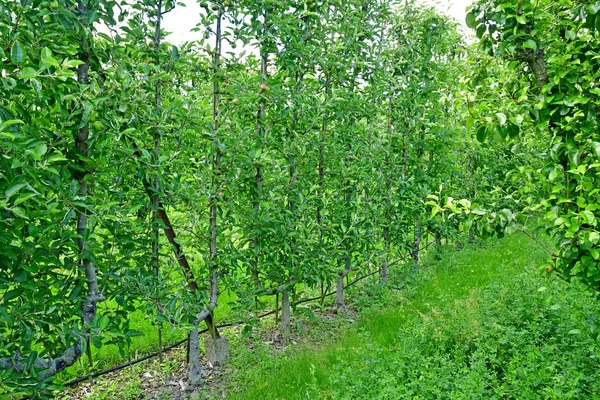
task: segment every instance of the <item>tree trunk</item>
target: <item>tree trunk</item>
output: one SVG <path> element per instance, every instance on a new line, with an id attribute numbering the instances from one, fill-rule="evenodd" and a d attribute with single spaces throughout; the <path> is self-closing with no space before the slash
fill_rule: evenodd
<path id="1" fill-rule="evenodd" d="M 254 264 L 252 267 L 252 277 L 258 290 L 262 289 L 262 285 L 259 274 L 260 268 L 261 236 L 260 230 L 256 229 L 254 233 L 255 236 L 252 242 L 252 246 L 255 252 Z M 256 138 L 262 149 L 265 145 L 265 126 L 266 104 L 266 99 L 263 95 L 260 100 L 256 126 Z M 255 179 L 255 184 L 256 188 L 254 209 L 256 221 L 258 221 L 261 209 L 261 203 L 263 196 L 263 172 L 259 161 L 255 166 L 256 170 Z M 262 85 L 268 87 L 268 53 L 264 45 L 260 48 L 260 55 L 261 65 L 260 69 Z M 268 24 L 267 22 L 268 14 L 265 10 L 263 17 L 263 41 L 267 37 L 268 29 Z"/>
<path id="2" fill-rule="evenodd" d="M 223 10 L 222 6 L 217 4 L 218 8 L 216 22 L 214 59 L 213 71 L 215 75 L 213 86 L 212 139 L 213 150 L 212 163 L 212 175 L 209 203 L 209 227 L 210 231 L 209 250 L 210 292 L 210 304 L 199 314 L 194 328 L 189 337 L 189 380 L 191 385 L 200 385 L 202 381 L 197 374 L 201 370 L 199 354 L 192 346 L 192 342 L 200 339 L 195 337 L 198 323 L 205 319 L 212 339 L 219 339 L 220 336 L 214 323 L 212 312 L 216 306 L 219 293 L 218 289 L 217 246 L 218 232 L 217 227 L 217 216 L 218 208 L 217 201 L 221 183 L 219 176 L 221 169 L 221 153 L 218 132 L 220 120 L 220 108 L 219 81 L 216 77 L 220 71 L 221 43 L 222 45 L 221 28 Z"/>
<path id="3" fill-rule="evenodd" d="M 420 247 L 422 235 L 421 225 L 420 223 L 419 216 L 416 216 L 415 219 L 414 243 L 413 246 L 412 257 L 413 261 L 415 264 L 419 262 L 419 257 Z"/>
<path id="4" fill-rule="evenodd" d="M 336 286 L 336 291 L 335 308 L 338 312 L 342 312 L 346 311 L 345 303 L 344 286 L 344 278 L 349 275 L 350 269 L 350 264 L 347 260 L 346 268 L 342 272 L 338 273 L 338 276 Z"/>
<path id="5" fill-rule="evenodd" d="M 159 243 L 159 211 L 160 199 L 159 195 L 160 187 L 160 183 L 158 171 L 154 171 L 155 174 L 153 182 L 153 193 L 151 197 L 152 205 L 152 264 L 153 272 L 158 281 L 160 281 L 160 275 L 159 256 L 160 252 Z M 156 22 L 154 38 L 155 66 L 160 70 L 160 55 L 159 51 L 161 39 L 160 33 L 162 16 L 162 0 L 158 0 L 156 4 Z M 153 159 L 154 165 L 158 168 L 160 161 L 160 142 L 161 138 L 158 126 L 154 126 L 154 146 Z M 161 101 L 161 91 L 160 82 L 157 80 L 155 91 L 155 111 L 158 116 L 160 111 Z M 162 323 L 158 322 L 158 335 L 159 361 L 163 363 L 162 342 Z M 156 299 L 158 305 L 159 299 Z"/>
<path id="6" fill-rule="evenodd" d="M 83 266 L 88 284 L 88 296 L 82 306 L 83 312 L 83 321 L 87 324 L 91 324 L 97 312 L 97 303 L 105 299 L 100 293 L 96 271 L 93 264 L 86 238 L 87 222 L 87 215 L 85 209 L 76 208 L 77 222 L 77 229 L 78 239 L 76 240 L 79 251 L 79 262 Z M 80 157 L 78 161 L 80 171 L 76 175 L 79 186 L 79 194 L 80 198 L 87 199 L 88 195 L 87 184 L 87 178 L 90 174 L 89 168 L 84 160 L 88 158 L 89 154 L 88 144 L 89 134 L 89 127 L 86 122 L 80 129 L 75 138 L 75 144 L 78 150 Z M 84 30 L 80 44 L 79 59 L 84 63 L 78 66 L 78 81 L 81 86 L 89 86 L 90 50 L 90 45 L 86 36 L 88 31 Z M 89 23 L 87 18 L 88 6 L 82 0 L 78 0 L 77 5 L 77 11 L 82 25 L 87 27 Z M 91 367 L 93 364 L 91 342 L 91 333 L 86 331 L 85 335 L 88 360 Z"/>
<path id="7" fill-rule="evenodd" d="M 199 335 L 198 322 L 194 322 L 194 327 L 190 333 L 188 339 L 189 343 L 188 366 L 188 377 L 190 385 L 196 386 L 200 386 L 202 383 L 200 357 Z"/>
<path id="8" fill-rule="evenodd" d="M 383 230 L 384 242 L 384 252 L 382 260 L 381 269 L 381 278 L 383 283 L 388 283 L 388 264 L 390 244 L 390 234 L 388 226 L 384 226 Z"/>
<path id="9" fill-rule="evenodd" d="M 285 288 L 282 292 L 281 309 L 281 321 L 280 332 L 283 340 L 286 340 L 289 335 L 290 331 L 291 321 L 291 311 L 289 293 Z"/>

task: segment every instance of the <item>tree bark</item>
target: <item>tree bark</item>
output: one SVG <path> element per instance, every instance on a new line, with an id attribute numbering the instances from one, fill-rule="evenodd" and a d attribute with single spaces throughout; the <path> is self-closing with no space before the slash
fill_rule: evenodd
<path id="1" fill-rule="evenodd" d="M 57 374 L 75 363 L 82 356 L 82 346 L 81 339 L 77 339 L 73 345 L 65 350 L 62 355 L 52 359 L 46 360 L 42 358 L 37 358 L 32 365 L 36 370 L 40 371 L 38 374 L 38 380 L 42 381 L 49 377 Z M 0 358 L 0 370 L 13 369 L 20 373 L 29 373 L 26 369 L 27 359 L 16 355 L 10 358 Z"/>
<path id="2" fill-rule="evenodd" d="M 283 289 L 281 293 L 282 293 L 281 307 L 281 318 L 280 333 L 284 341 L 288 337 L 290 332 L 291 318 L 291 311 L 289 293 L 287 289 Z"/>
<path id="3" fill-rule="evenodd" d="M 260 252 L 261 234 L 258 228 L 252 242 L 252 246 L 255 252 L 254 264 L 252 268 L 252 277 L 258 290 L 262 289 L 262 284 L 260 278 Z M 266 105 L 266 99 L 263 95 L 260 100 L 256 126 L 256 133 L 257 141 L 260 143 L 261 151 L 265 144 L 265 127 Z M 263 172 L 260 163 L 256 163 L 256 167 L 255 183 L 256 189 L 254 209 L 255 211 L 255 219 L 258 221 L 261 209 L 261 203 L 263 196 Z M 263 42 L 260 49 L 260 56 L 261 64 L 260 69 L 262 86 L 268 86 L 268 53 L 266 47 Z M 263 14 L 263 26 L 262 41 L 266 40 L 268 31 L 268 12 L 265 10 Z"/>
<path id="4" fill-rule="evenodd" d="M 529 68 L 534 74 L 538 87 L 541 88 L 548 82 L 548 77 L 545 60 L 545 53 L 542 48 L 538 48 L 535 52 L 531 49 L 522 49 L 518 50 L 516 54 L 514 59 L 526 62 Z"/>
<path id="5" fill-rule="evenodd" d="M 154 274 L 159 281 L 160 273 L 159 256 L 160 252 L 159 243 L 159 231 L 160 182 L 158 172 L 156 170 L 153 182 L 153 192 L 151 197 L 152 207 L 152 266 Z M 163 12 L 162 7 L 162 0 L 158 0 L 156 4 L 156 23 L 154 37 L 154 49 L 155 65 L 159 68 L 160 64 L 159 51 L 161 40 L 160 32 L 162 16 Z M 153 160 L 155 167 L 159 167 L 160 153 L 160 143 L 161 139 L 158 125 L 153 127 L 154 145 Z M 161 101 L 161 89 L 160 82 L 157 81 L 155 91 L 155 113 L 158 115 L 160 111 Z M 159 321 L 158 328 L 159 361 L 163 363 L 162 342 L 162 325 Z"/>
<path id="6" fill-rule="evenodd" d="M 419 215 L 418 217 L 418 215 L 414 217 L 416 218 L 415 219 L 414 241 L 412 255 L 412 259 L 415 264 L 419 262 L 419 255 L 422 236 L 422 232 Z"/>
<path id="7" fill-rule="evenodd" d="M 335 308 L 338 312 L 342 312 L 346 311 L 345 301 L 344 288 L 344 279 L 349 273 L 351 269 L 348 260 L 346 267 L 342 272 L 338 273 L 338 276 L 336 286 L 336 291 Z"/>
<path id="8" fill-rule="evenodd" d="M 89 247 L 86 240 L 87 218 L 86 212 L 81 209 L 77 209 L 77 232 L 78 236 L 77 243 L 80 254 L 80 261 L 83 266 L 88 284 L 88 295 L 86 300 L 83 305 L 84 321 L 89 324 L 95 317 L 97 303 L 105 299 L 100 293 L 96 271 L 89 253 Z M 89 153 L 88 149 L 89 127 L 87 123 L 80 128 L 75 138 L 75 144 L 78 150 L 80 156 L 78 163 L 82 172 L 78 174 L 77 179 L 79 186 L 79 196 L 87 198 L 88 194 L 87 183 L 86 179 L 90 174 L 89 168 L 84 160 L 88 157 Z M 78 66 L 78 82 L 82 85 L 89 85 L 90 52 L 88 40 L 85 36 L 81 39 L 79 54 L 79 59 L 84 63 Z M 89 24 L 87 18 L 88 9 L 86 4 L 82 0 L 78 0 L 77 5 L 77 10 L 78 16 L 82 24 L 87 28 Z"/>

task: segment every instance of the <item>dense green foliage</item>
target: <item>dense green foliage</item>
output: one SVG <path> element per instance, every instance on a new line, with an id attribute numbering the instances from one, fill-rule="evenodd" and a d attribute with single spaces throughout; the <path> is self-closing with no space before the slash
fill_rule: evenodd
<path id="1" fill-rule="evenodd" d="M 199 324 L 205 322 L 213 341 L 222 338 L 214 320 L 224 314 L 221 293 L 226 289 L 229 315 L 248 321 L 243 334 L 250 335 L 258 313 L 274 302 L 281 310 L 281 336 L 285 342 L 291 330 L 293 300 L 307 293 L 336 291 L 335 309 L 345 311 L 344 278 L 379 270 L 382 283 L 388 283 L 389 266 L 403 259 L 418 263 L 423 248 L 443 240 L 460 245 L 476 237 L 500 236 L 542 210 L 550 233 L 560 241 L 552 260 L 563 277 L 576 276 L 594 289 L 600 288 L 598 213 L 600 144 L 596 134 L 598 4 L 480 0 L 467 16 L 467 24 L 475 28 L 484 53 L 465 45 L 454 21 L 415 1 L 327 0 L 221 0 L 201 4 L 197 28 L 203 38 L 177 46 L 169 42 L 161 18 L 180 5 L 171 0 L 2 0 L 0 10 L 0 391 L 40 397 L 55 390 L 54 377 L 77 362 L 94 370 L 99 349 L 117 350 L 123 358 L 131 349 L 132 339 L 154 329 L 159 347 L 176 333 L 189 332 L 189 381 L 200 385 Z M 427 341 L 437 331 L 423 325 Z"/>
<path id="2" fill-rule="evenodd" d="M 521 133 L 540 144 L 545 165 L 539 171 L 526 170 L 536 187 L 537 195 L 526 209 L 545 212 L 547 231 L 557 238 L 559 252 L 553 256 L 552 264 L 567 280 L 575 277 L 595 290 L 600 290 L 600 260 L 598 220 L 600 216 L 600 140 L 597 132 L 600 91 L 596 86 L 599 68 L 597 52 L 600 35 L 600 3 L 593 1 L 495 1 L 482 0 L 474 3 L 466 18 L 467 25 L 475 29 L 482 48 L 491 58 L 483 58 L 482 62 L 497 64 L 501 67 L 483 67 L 480 73 L 488 83 L 474 87 L 480 98 L 472 98 L 476 102 L 471 109 L 474 123 L 478 124 L 477 135 L 480 140 L 499 134 L 504 137 L 514 137 Z"/>

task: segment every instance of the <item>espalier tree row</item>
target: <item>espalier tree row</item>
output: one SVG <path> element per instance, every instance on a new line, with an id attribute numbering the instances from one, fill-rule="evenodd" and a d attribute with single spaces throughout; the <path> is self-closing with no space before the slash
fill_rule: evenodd
<path id="1" fill-rule="evenodd" d="M 475 198 L 484 203 L 496 199 L 490 190 L 508 194 L 521 186 L 521 180 L 504 181 L 504 175 L 518 164 L 530 165 L 532 143 L 526 141 L 512 147 L 500 142 L 482 147 L 464 127 L 464 93 L 469 84 L 460 75 L 478 70 L 453 21 L 413 1 L 363 0 L 226 0 L 202 5 L 197 24 L 200 40 L 174 47 L 161 27 L 162 17 L 179 5 L 171 0 L 114 1 L 110 0 L 7 0 L 0 2 L 0 311 L 0 391 L 36 396 L 53 391 L 53 377 L 85 355 L 92 363 L 93 349 L 109 345 L 124 350 L 138 333 L 128 317 L 137 312 L 156 322 L 160 341 L 163 328 L 176 325 L 189 331 L 188 359 L 190 383 L 201 385 L 199 325 L 206 324 L 210 335 L 207 345 L 215 363 L 227 360 L 227 342 L 217 329 L 213 314 L 224 288 L 234 294 L 236 311 L 252 311 L 269 295 L 281 300 L 281 333 L 288 336 L 291 321 L 290 298 L 305 290 L 336 287 L 335 309 L 345 310 L 344 277 L 379 267 L 382 281 L 387 283 L 389 263 L 406 254 L 416 263 L 424 236 L 439 242 L 458 233 L 459 224 L 453 219 L 432 217 L 426 207 L 427 195 Z M 566 163 L 573 159 L 567 139 L 553 151 Z M 565 172 L 566 186 L 554 193 L 574 193 L 578 181 Z M 576 159 L 582 162 L 592 154 L 582 150 Z M 565 204 L 555 212 L 572 212 Z M 521 120 L 510 116 L 510 124 L 519 125 Z M 586 104 L 573 98 L 573 107 Z M 501 200 L 514 209 L 514 201 Z"/>

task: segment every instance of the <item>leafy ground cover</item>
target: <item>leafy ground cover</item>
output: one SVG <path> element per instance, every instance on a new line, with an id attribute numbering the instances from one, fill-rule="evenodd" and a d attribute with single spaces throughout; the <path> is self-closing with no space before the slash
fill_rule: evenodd
<path id="1" fill-rule="evenodd" d="M 524 235 L 518 233 L 506 238 L 468 246 L 461 251 L 446 249 L 428 256 L 427 260 L 401 283 L 397 274 L 395 285 L 405 285 L 401 291 L 372 286 L 361 290 L 370 291 L 372 295 L 356 297 L 362 299 L 356 306 L 361 312 L 357 323 L 339 338 L 332 334 L 323 346 L 285 353 L 275 358 L 263 353 L 235 355 L 233 363 L 239 370 L 228 386 L 230 399 L 333 399 L 462 398 L 592 398 L 600 392 L 600 376 L 597 369 L 599 352 L 596 327 L 598 305 L 590 292 L 577 283 L 569 284 L 543 273 L 544 250 Z"/>

